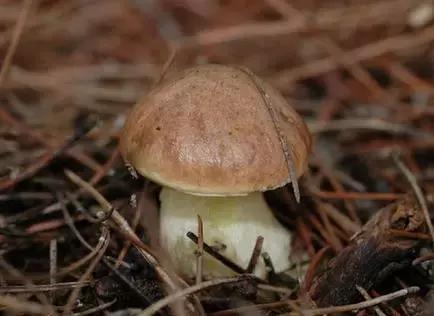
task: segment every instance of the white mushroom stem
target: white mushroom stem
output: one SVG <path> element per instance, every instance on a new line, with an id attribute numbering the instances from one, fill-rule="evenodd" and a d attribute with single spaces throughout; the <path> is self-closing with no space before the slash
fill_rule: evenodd
<path id="1" fill-rule="evenodd" d="M 195 251 L 197 247 L 186 235 L 188 231 L 197 232 L 197 215 L 201 216 L 203 223 L 204 241 L 243 268 L 247 267 L 258 235 L 264 237 L 263 252 L 267 252 L 271 257 L 276 272 L 281 272 L 289 267 L 288 256 L 290 252 L 290 233 L 275 218 L 265 201 L 262 193 L 253 193 L 245 196 L 225 197 L 216 197 L 196 196 L 180 192 L 164 186 L 160 194 L 161 206 L 161 240 L 163 245 L 171 258 L 174 265 L 186 277 L 194 278 L 196 271 Z M 208 254 L 203 256 L 203 272 L 204 278 L 228 277 L 234 275 L 233 271 L 226 267 Z M 254 273 L 261 278 L 266 275 L 266 269 L 263 261 L 259 260 Z"/>

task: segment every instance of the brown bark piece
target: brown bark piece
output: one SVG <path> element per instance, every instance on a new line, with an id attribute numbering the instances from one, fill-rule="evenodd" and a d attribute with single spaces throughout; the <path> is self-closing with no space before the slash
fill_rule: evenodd
<path id="1" fill-rule="evenodd" d="M 406 195 L 403 199 L 385 207 L 376 213 L 352 239 L 350 244 L 333 259 L 328 264 L 327 269 L 316 276 L 307 294 L 318 307 L 349 304 L 362 299 L 355 286 L 358 285 L 366 289 L 370 289 L 393 272 L 409 264 L 416 255 L 421 244 L 420 240 L 398 237 L 391 230 L 398 230 L 406 232 L 426 232 L 426 225 L 423 215 L 415 198 L 411 195 Z"/>

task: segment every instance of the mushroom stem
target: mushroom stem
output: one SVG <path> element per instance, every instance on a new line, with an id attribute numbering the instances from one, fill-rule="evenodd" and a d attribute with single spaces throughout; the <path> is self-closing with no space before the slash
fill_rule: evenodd
<path id="1" fill-rule="evenodd" d="M 203 219 L 204 242 L 215 248 L 223 255 L 242 267 L 247 267 L 258 236 L 264 236 L 264 241 L 262 250 L 271 256 L 277 272 L 283 271 L 289 267 L 288 255 L 290 251 L 290 233 L 279 223 L 266 203 L 262 194 L 258 192 L 243 196 L 217 197 L 195 196 L 171 189 L 164 186 L 160 194 L 161 206 L 161 237 L 162 243 L 179 272 L 192 279 L 196 274 L 196 245 L 186 237 L 187 232 L 197 230 L 197 215 Z M 205 279 L 231 276 L 235 273 L 208 254 L 203 253 L 203 275 Z M 266 271 L 264 263 L 259 260 L 253 272 L 260 277 L 265 277 Z"/>

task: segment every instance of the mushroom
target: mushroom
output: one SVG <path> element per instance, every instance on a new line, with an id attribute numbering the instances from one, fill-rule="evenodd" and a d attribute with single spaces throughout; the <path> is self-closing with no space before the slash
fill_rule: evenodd
<path id="1" fill-rule="evenodd" d="M 246 267 L 258 236 L 264 237 L 263 250 L 269 254 L 277 273 L 290 267 L 289 258 L 291 236 L 288 230 L 277 221 L 264 199 L 262 192 L 279 188 L 292 181 L 294 186 L 307 167 L 307 160 L 311 144 L 310 134 L 303 120 L 286 101 L 279 92 L 244 68 L 210 64 L 194 67 L 169 77 L 152 90 L 133 109 L 127 119 L 121 135 L 120 144 L 122 156 L 137 172 L 162 186 L 160 197 L 160 226 L 161 242 L 178 271 L 186 277 L 195 276 L 195 255 L 196 245 L 185 236 L 188 231 L 197 231 L 197 214 L 203 219 L 204 242 L 242 267 Z M 208 278 L 231 276 L 233 272 L 206 253 L 203 258 L 203 277 Z M 257 276 L 264 277 L 266 273 L 265 264 L 259 261 L 254 272 Z"/>

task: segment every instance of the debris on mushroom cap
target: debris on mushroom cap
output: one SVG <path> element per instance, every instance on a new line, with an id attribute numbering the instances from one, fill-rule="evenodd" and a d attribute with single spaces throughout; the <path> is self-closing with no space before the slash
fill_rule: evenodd
<path id="1" fill-rule="evenodd" d="M 139 173 L 159 183 L 187 193 L 201 195 L 241 195 L 256 191 L 264 191 L 280 187 L 292 181 L 288 171 L 287 158 L 282 147 L 282 138 L 293 159 L 297 176 L 302 175 L 307 165 L 307 158 L 311 144 L 310 135 L 303 120 L 276 90 L 249 72 L 241 68 L 218 65 L 202 65 L 184 71 L 168 78 L 154 89 L 134 107 L 127 120 L 121 138 L 121 151 L 125 160 L 133 165 Z"/>

